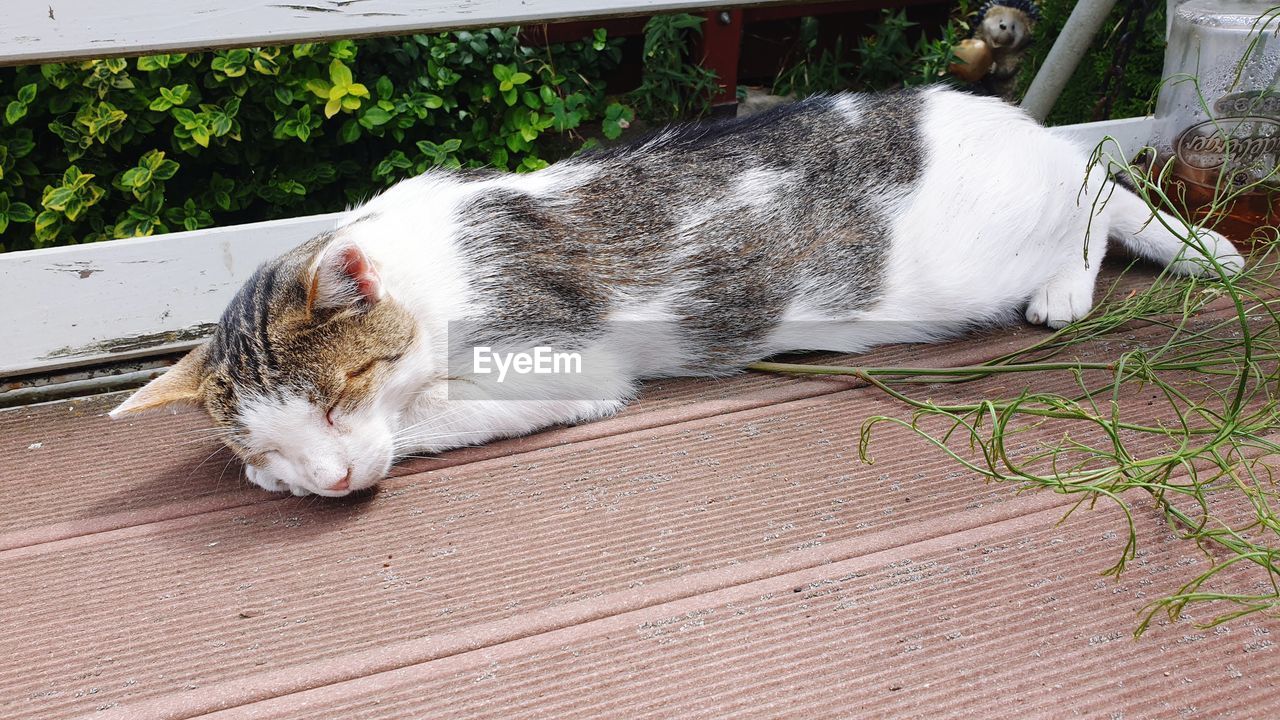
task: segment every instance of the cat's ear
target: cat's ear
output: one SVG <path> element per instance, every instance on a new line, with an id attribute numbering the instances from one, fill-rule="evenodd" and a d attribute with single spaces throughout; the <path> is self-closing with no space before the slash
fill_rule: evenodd
<path id="1" fill-rule="evenodd" d="M 205 365 L 208 353 L 208 342 L 190 352 L 164 373 L 137 391 L 108 414 L 114 419 L 162 409 L 172 409 L 182 407 L 201 407 L 200 387 L 206 372 Z"/>
<path id="2" fill-rule="evenodd" d="M 370 258 L 355 244 L 338 241 L 330 244 L 319 251 L 309 266 L 307 281 L 307 308 L 308 314 L 314 309 L 322 309 L 348 307 L 361 303 L 372 305 L 380 301 L 384 295 L 384 288 L 380 277 Z"/>

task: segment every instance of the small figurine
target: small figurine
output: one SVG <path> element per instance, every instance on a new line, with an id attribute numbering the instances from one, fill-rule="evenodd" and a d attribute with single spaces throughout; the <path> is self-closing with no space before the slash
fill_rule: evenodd
<path id="1" fill-rule="evenodd" d="M 961 41 L 952 49 L 959 62 L 950 64 L 948 69 L 951 74 L 967 82 L 973 83 L 978 81 L 988 73 L 994 61 L 991 49 L 983 40 L 972 37 Z"/>
<path id="2" fill-rule="evenodd" d="M 988 0 L 981 8 L 976 19 L 973 37 L 956 45 L 954 52 L 962 62 L 953 64 L 948 68 L 952 74 L 968 82 L 980 82 L 983 89 L 1006 100 L 1012 100 L 1016 87 L 1017 72 L 1026 50 L 1032 39 L 1032 30 L 1040 18 L 1040 9 L 1030 0 Z"/>

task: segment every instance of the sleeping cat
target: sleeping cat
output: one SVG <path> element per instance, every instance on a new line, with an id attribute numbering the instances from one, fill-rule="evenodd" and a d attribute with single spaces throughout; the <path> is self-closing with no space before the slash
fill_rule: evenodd
<path id="1" fill-rule="evenodd" d="M 1088 165 L 1085 153 L 998 100 L 936 88 L 888 95 L 839 95 L 809 99 L 742 120 L 673 128 L 636 143 L 583 155 L 527 175 L 435 171 L 402 182 L 346 215 L 341 225 L 262 265 L 232 300 L 210 340 L 112 411 L 113 418 L 177 404 L 205 408 L 254 483 L 268 490 L 338 496 L 377 484 L 396 459 L 609 415 L 629 402 L 643 377 L 728 374 L 757 359 L 786 350 L 861 351 L 880 343 L 940 340 L 980 325 L 1012 321 L 1021 310 L 1028 321 L 1060 328 L 1090 311 L 1096 275 L 1109 241 L 1182 273 L 1238 272 L 1244 260 L 1223 236 L 1199 228 L 1190 234 L 1168 215 L 1154 218 L 1140 199 Z M 545 351 L 578 361 L 547 373 L 519 373 Z M 516 372 L 493 372 L 504 356 Z"/>

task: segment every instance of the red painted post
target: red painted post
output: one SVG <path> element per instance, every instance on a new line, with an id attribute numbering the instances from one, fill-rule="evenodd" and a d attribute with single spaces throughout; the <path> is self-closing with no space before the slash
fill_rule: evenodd
<path id="1" fill-rule="evenodd" d="M 702 66 L 716 71 L 721 90 L 712 100 L 712 113 L 717 114 L 734 114 L 737 102 L 736 91 L 743 22 L 743 14 L 741 8 L 707 13 L 702 28 L 702 45 L 701 50 Z"/>

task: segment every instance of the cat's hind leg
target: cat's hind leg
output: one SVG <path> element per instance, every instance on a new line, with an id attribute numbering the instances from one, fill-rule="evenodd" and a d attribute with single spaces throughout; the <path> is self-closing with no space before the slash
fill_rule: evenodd
<path id="1" fill-rule="evenodd" d="M 1107 202 L 1110 219 L 1110 236 L 1134 255 L 1154 261 L 1178 274 L 1215 277 L 1221 274 L 1218 268 L 1229 275 L 1237 274 L 1245 267 L 1244 259 L 1231 242 L 1217 232 L 1204 228 L 1194 228 L 1189 238 L 1182 223 L 1166 213 L 1159 212 L 1157 217 L 1132 191 L 1118 187 Z"/>

